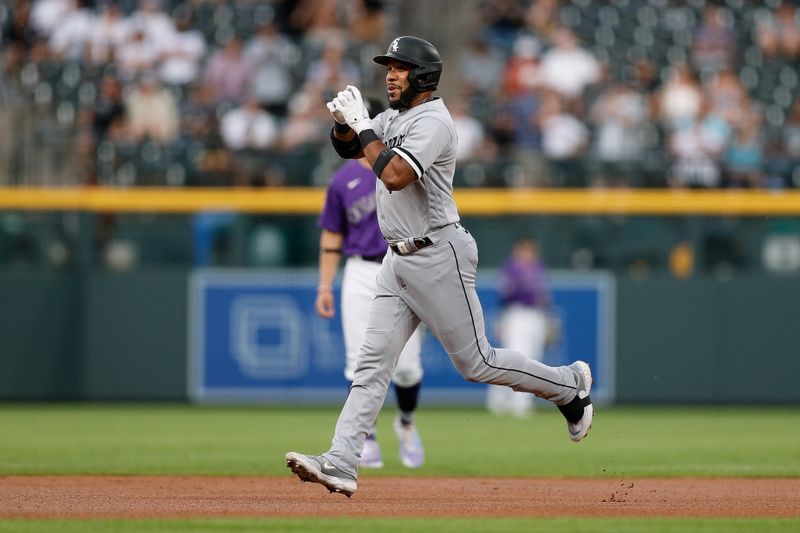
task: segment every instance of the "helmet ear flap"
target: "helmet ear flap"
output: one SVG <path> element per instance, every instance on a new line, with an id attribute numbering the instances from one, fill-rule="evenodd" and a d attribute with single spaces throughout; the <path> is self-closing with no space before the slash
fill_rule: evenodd
<path id="1" fill-rule="evenodd" d="M 437 89 L 441 71 L 429 71 L 424 67 L 417 67 L 410 72 L 409 81 L 413 88 L 421 92 L 435 90 Z"/>

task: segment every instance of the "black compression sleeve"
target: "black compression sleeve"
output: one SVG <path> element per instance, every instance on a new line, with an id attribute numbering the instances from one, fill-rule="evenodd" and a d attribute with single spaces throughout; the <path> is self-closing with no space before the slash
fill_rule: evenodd
<path id="1" fill-rule="evenodd" d="M 362 149 L 361 144 L 358 137 L 356 137 L 350 141 L 344 141 L 335 137 L 333 127 L 330 134 L 331 141 L 334 148 L 339 156 L 346 159 L 351 159 L 356 157 L 361 153 Z"/>

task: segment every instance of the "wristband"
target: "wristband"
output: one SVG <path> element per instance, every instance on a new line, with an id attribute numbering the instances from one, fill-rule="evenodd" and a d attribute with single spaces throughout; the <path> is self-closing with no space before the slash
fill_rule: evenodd
<path id="1" fill-rule="evenodd" d="M 318 293 L 323 292 L 332 291 L 332 286 L 329 284 L 322 284 L 318 285 L 317 290 Z"/>
<path id="2" fill-rule="evenodd" d="M 340 254 L 344 251 L 340 248 L 321 248 L 321 252 L 325 253 Z"/>
<path id="3" fill-rule="evenodd" d="M 341 134 L 345 134 L 351 131 L 351 127 L 347 124 L 342 124 L 336 121 L 334 121 L 334 131 L 337 133 Z"/>
<path id="4" fill-rule="evenodd" d="M 375 141 L 381 141 L 377 136 L 372 128 L 367 128 L 363 130 L 357 135 L 361 144 L 362 148 L 366 148 L 366 146 Z"/>

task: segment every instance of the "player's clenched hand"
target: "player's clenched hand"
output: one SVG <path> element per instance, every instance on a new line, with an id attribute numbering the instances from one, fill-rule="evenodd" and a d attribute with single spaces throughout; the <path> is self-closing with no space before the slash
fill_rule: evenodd
<path id="1" fill-rule="evenodd" d="M 315 305 L 316 310 L 321 317 L 326 318 L 334 318 L 335 312 L 334 297 L 332 291 L 328 290 L 323 291 L 319 291 L 316 298 Z"/>
<path id="2" fill-rule="evenodd" d="M 335 99 L 326 104 L 327 107 L 335 121 L 340 124 L 346 124 L 346 121 L 342 115 L 340 110 L 336 107 L 335 103 Z"/>
<path id="3" fill-rule="evenodd" d="M 333 101 L 334 109 L 339 111 L 347 124 L 358 134 L 363 130 L 371 127 L 371 121 L 359 90 L 353 86 L 347 86 L 344 90 L 339 92 L 337 96 Z"/>

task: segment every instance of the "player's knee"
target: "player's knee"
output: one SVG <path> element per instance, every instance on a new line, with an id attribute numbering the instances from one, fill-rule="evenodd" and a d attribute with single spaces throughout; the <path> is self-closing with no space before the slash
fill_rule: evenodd
<path id="1" fill-rule="evenodd" d="M 489 367 L 486 363 L 487 359 L 476 347 L 472 347 L 456 354 L 450 354 L 450 357 L 456 368 L 465 380 L 472 382 L 484 383 L 489 381 Z M 489 348 L 490 352 L 489 357 L 494 358 L 494 352 Z"/>
<path id="2" fill-rule="evenodd" d="M 479 365 L 475 364 L 475 360 L 468 358 L 451 356 L 451 358 L 459 372 L 465 380 L 472 382 L 482 382 L 482 371 Z"/>

